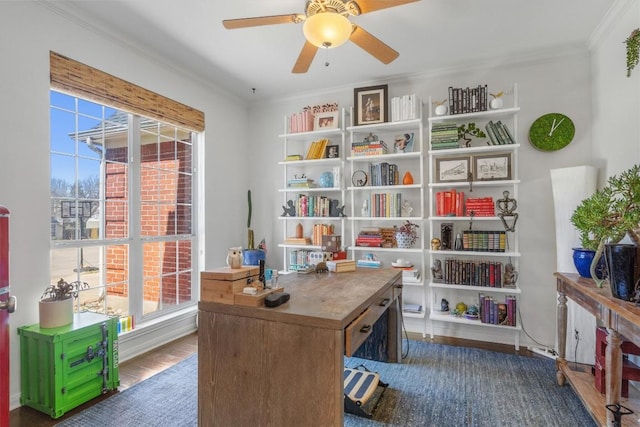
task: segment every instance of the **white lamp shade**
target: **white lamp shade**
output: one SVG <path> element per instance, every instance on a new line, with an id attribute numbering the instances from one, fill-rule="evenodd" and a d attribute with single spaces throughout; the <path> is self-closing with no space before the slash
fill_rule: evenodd
<path id="1" fill-rule="evenodd" d="M 309 17 L 304 21 L 303 30 L 305 37 L 310 43 L 318 47 L 331 48 L 337 47 L 345 43 L 349 38 L 352 32 L 352 26 L 349 20 L 344 16 L 340 14 L 332 12 L 322 12 Z"/>

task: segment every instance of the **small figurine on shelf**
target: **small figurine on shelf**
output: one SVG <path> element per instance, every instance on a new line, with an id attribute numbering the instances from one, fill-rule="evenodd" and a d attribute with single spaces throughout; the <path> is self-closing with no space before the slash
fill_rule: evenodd
<path id="1" fill-rule="evenodd" d="M 443 298 L 441 301 L 441 311 L 444 312 L 448 312 L 449 310 L 449 304 L 448 300 L 447 300 Z"/>
<path id="2" fill-rule="evenodd" d="M 280 216 L 287 216 L 287 215 L 292 217 L 296 216 L 296 208 L 294 203 L 293 200 L 288 200 L 287 203 L 287 207 L 283 206 L 283 214 Z"/>
<path id="3" fill-rule="evenodd" d="M 339 200 L 333 199 L 330 200 L 329 216 L 332 217 L 342 217 L 346 216 L 344 212 L 345 205 L 339 206 Z"/>
<path id="4" fill-rule="evenodd" d="M 512 263 L 507 263 L 505 266 L 504 281 L 503 286 L 506 288 L 514 288 L 518 278 L 518 273 L 515 269 L 515 268 Z"/>
<path id="5" fill-rule="evenodd" d="M 432 273 L 432 278 L 434 282 L 441 282 L 443 278 L 443 274 L 442 269 L 441 260 L 437 259 L 435 261 L 434 259 L 434 264 L 431 269 Z"/>
<path id="6" fill-rule="evenodd" d="M 431 249 L 435 251 L 440 250 L 441 244 L 441 243 L 440 239 L 436 238 L 433 238 L 431 241 Z"/>
<path id="7" fill-rule="evenodd" d="M 403 218 L 404 217 L 410 217 L 413 209 L 407 200 L 404 200 L 402 203 L 401 210 Z"/>

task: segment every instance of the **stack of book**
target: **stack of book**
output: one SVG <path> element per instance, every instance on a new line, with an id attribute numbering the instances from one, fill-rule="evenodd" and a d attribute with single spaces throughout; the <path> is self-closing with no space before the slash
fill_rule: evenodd
<path id="1" fill-rule="evenodd" d="M 287 186 L 291 188 L 310 188 L 314 187 L 314 181 L 313 179 L 303 178 L 292 178 L 287 180 Z"/>
<path id="2" fill-rule="evenodd" d="M 477 198 L 467 198 L 465 203 L 466 205 L 466 216 L 471 216 L 472 211 L 474 216 L 479 216 L 486 217 L 495 216 L 494 202 L 492 197 L 481 197 Z"/>
<path id="3" fill-rule="evenodd" d="M 421 283 L 420 273 L 417 268 L 405 268 L 402 272 L 402 279 L 403 283 Z"/>
<path id="4" fill-rule="evenodd" d="M 304 245 L 311 245 L 311 239 L 307 237 L 303 237 L 299 238 L 295 237 L 287 237 L 284 242 L 285 244 Z"/>
<path id="5" fill-rule="evenodd" d="M 338 272 L 356 271 L 356 262 L 353 260 L 342 259 L 340 260 L 332 260 L 326 262 L 327 267 L 330 272 Z"/>
<path id="6" fill-rule="evenodd" d="M 370 195 L 369 207 L 370 205 L 369 214 L 370 217 L 401 217 L 402 207 L 402 193 L 374 193 Z"/>
<path id="7" fill-rule="evenodd" d="M 352 156 L 361 156 L 378 155 L 387 154 L 388 150 L 385 142 L 380 140 L 376 141 L 370 141 L 356 142 L 352 143 L 351 152 L 352 150 Z"/>
<path id="8" fill-rule="evenodd" d="M 499 121 L 495 123 L 493 121 L 489 121 L 485 127 L 491 141 L 492 145 L 499 145 L 516 144 L 515 139 L 506 125 Z"/>
<path id="9" fill-rule="evenodd" d="M 433 124 L 431 134 L 431 147 L 433 150 L 446 149 L 459 148 L 459 142 L 458 129 L 456 123 L 443 123 L 439 124 Z"/>
<path id="10" fill-rule="evenodd" d="M 384 240 L 379 228 L 367 228 L 361 230 L 356 238 L 356 246 L 367 247 L 381 247 Z"/>
<path id="11" fill-rule="evenodd" d="M 399 97 L 392 97 L 390 102 L 391 108 L 391 122 L 415 119 L 418 118 L 420 100 L 415 94 L 410 94 Z"/>
<path id="12" fill-rule="evenodd" d="M 462 217 L 464 213 L 465 197 L 464 192 L 452 189 L 445 191 L 440 191 L 436 192 L 436 216 L 451 216 Z"/>

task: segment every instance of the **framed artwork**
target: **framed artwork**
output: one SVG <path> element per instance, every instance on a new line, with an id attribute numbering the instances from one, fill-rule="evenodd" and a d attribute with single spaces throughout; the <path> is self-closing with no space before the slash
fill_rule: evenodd
<path id="1" fill-rule="evenodd" d="M 314 130 L 329 129 L 333 129 L 338 128 L 339 116 L 339 111 L 330 111 L 328 112 L 318 112 L 314 114 Z"/>
<path id="2" fill-rule="evenodd" d="M 328 145 L 325 150 L 325 158 L 339 158 L 339 145 Z"/>
<path id="3" fill-rule="evenodd" d="M 511 179 L 511 155 L 509 152 L 504 154 L 495 154 L 479 156 L 474 156 L 474 179 L 478 181 L 507 180 Z"/>
<path id="4" fill-rule="evenodd" d="M 408 153 L 413 151 L 414 143 L 414 133 L 406 133 L 402 134 L 399 134 L 394 137 L 394 150 L 393 148 L 394 153 Z"/>
<path id="5" fill-rule="evenodd" d="M 382 85 L 378 86 L 373 86 L 354 89 L 354 126 L 387 122 L 388 114 L 388 85 Z"/>
<path id="6" fill-rule="evenodd" d="M 435 167 L 435 182 L 453 182 L 468 181 L 471 170 L 471 157 L 469 156 L 460 157 L 438 158 L 437 157 Z"/>

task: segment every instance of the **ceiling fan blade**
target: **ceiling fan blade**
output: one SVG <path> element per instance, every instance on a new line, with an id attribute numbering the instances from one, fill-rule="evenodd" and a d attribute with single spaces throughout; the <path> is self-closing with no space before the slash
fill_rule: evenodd
<path id="1" fill-rule="evenodd" d="M 354 24 L 354 30 L 350 37 L 350 40 L 364 50 L 385 64 L 389 63 L 396 59 L 400 54 L 377 38 L 358 26 Z"/>
<path id="2" fill-rule="evenodd" d="M 307 41 L 305 43 L 297 60 L 292 70 L 292 73 L 306 73 L 308 70 L 313 60 L 318 49 L 319 48 Z"/>
<path id="3" fill-rule="evenodd" d="M 378 10 L 402 5 L 418 1 L 419 0 L 355 0 L 360 9 L 361 14 L 372 12 Z"/>
<path id="4" fill-rule="evenodd" d="M 233 29 L 250 27 L 279 24 L 298 23 L 304 19 L 304 15 L 294 14 L 289 14 L 287 15 L 280 15 L 245 18 L 223 20 L 222 23 L 226 29 Z"/>

